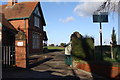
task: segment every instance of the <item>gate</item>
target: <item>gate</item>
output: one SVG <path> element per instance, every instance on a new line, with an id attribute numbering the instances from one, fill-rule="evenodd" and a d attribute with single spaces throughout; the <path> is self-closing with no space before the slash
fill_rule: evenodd
<path id="1" fill-rule="evenodd" d="M 7 66 L 11 66 L 15 65 L 15 46 L 2 46 L 2 65 L 6 67 Z"/>

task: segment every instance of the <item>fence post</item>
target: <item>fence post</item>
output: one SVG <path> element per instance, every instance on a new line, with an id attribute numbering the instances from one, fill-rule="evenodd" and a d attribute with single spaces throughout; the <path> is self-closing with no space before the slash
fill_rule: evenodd
<path id="1" fill-rule="evenodd" d="M 10 47 L 12 46 L 8 46 L 8 58 L 9 56 L 8 61 L 8 65 L 10 65 L 10 64 L 11 58 L 10 60 L 11 56 L 10 51 L 11 53 Z"/>

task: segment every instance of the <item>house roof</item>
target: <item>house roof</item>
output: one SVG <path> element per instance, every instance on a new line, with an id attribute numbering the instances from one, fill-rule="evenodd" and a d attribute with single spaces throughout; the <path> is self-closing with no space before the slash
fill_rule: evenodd
<path id="1" fill-rule="evenodd" d="M 14 5 L 13 6 L 1 5 L 2 7 L 2 11 L 4 14 L 6 19 L 10 20 L 11 19 L 18 19 L 19 18 L 20 19 L 25 18 L 29 18 L 37 5 L 39 2 L 20 2 L 22 3 L 17 3 Z M 41 8 L 40 9 L 40 13 L 42 14 L 42 18 L 44 25 L 43 23 L 44 27 L 46 25 L 45 22 L 42 12 Z M 39 3 L 39 5 L 40 5 L 40 4 Z"/>
<path id="2" fill-rule="evenodd" d="M 0 21 L 2 24 L 4 26 L 8 28 L 13 31 L 17 32 L 17 31 L 10 22 L 5 19 L 5 17 L 3 13 L 0 13 L 0 17 L 2 17 L 2 19 L 0 19 Z"/>

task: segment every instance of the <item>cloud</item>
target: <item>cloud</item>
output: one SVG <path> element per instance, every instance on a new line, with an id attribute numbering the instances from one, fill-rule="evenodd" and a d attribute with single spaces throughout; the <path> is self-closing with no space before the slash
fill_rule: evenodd
<path id="1" fill-rule="evenodd" d="M 79 16 L 91 16 L 94 12 L 94 11 L 98 10 L 96 9 L 100 7 L 99 6 L 103 3 L 101 2 L 85 2 L 83 3 L 81 5 L 81 3 L 77 5 L 74 9 L 74 13 L 75 13 Z"/>
<path id="2" fill-rule="evenodd" d="M 107 0 L 40 0 L 43 2 L 102 2 Z M 120 0 L 111 0 L 111 2 L 117 1 L 118 3 Z"/>
<path id="3" fill-rule="evenodd" d="M 74 9 L 74 13 L 75 13 L 79 16 L 89 16 L 93 15 L 93 14 L 103 3 L 104 2 L 107 0 L 80 0 L 84 2 L 78 4 Z M 117 13 L 118 9 L 118 1 L 120 1 L 120 0 L 110 0 L 110 3 L 109 7 L 107 7 L 101 11 L 111 12 L 116 11 Z M 90 1 L 91 1 L 91 2 L 90 3 Z M 97 1 L 98 1 L 98 2 L 97 3 Z M 106 6 L 107 6 L 107 5 L 106 4 Z"/>
<path id="4" fill-rule="evenodd" d="M 75 20 L 71 15 L 70 17 L 68 17 L 65 19 L 59 19 L 59 21 L 63 23 L 67 23 Z"/>

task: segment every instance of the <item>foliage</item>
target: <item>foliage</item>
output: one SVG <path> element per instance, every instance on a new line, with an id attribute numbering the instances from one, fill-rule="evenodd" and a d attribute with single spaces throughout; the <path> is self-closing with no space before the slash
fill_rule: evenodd
<path id="1" fill-rule="evenodd" d="M 63 47 L 67 44 L 65 43 L 61 43 L 60 46 Z"/>
<path id="2" fill-rule="evenodd" d="M 94 54 L 93 56 L 94 52 L 94 39 L 91 37 L 85 37 L 82 39 L 83 45 L 83 47 L 85 52 L 87 56 L 86 55 L 87 59 L 89 59 L 89 60 L 93 58 Z"/>
<path id="3" fill-rule="evenodd" d="M 113 50 L 114 54 L 114 57 L 115 59 L 120 61 L 120 46 L 114 46 Z"/>
<path id="4" fill-rule="evenodd" d="M 80 32 L 75 32 L 71 35 L 72 45 L 72 53 L 74 57 L 81 59 L 89 60 L 93 58 L 94 48 L 94 39 L 91 37 L 87 37 L 89 36 L 84 37 L 80 34 L 78 33 Z"/>
<path id="5" fill-rule="evenodd" d="M 113 51 L 116 55 L 114 59 L 112 61 L 111 56 L 111 47 L 109 46 L 102 46 L 103 52 L 103 57 L 105 61 L 112 62 L 120 62 L 120 46 L 118 45 L 117 45 L 113 47 Z M 100 46 L 95 46 L 95 51 L 94 55 L 95 53 L 95 58 L 96 60 L 100 60 L 100 53 L 99 49 L 100 51 Z"/>
<path id="6" fill-rule="evenodd" d="M 116 59 L 112 59 L 108 57 L 104 57 L 104 61 L 113 62 L 117 62 L 117 60 Z"/>
<path id="7" fill-rule="evenodd" d="M 115 50 L 116 50 L 115 46 L 117 45 L 116 36 L 115 31 L 113 26 L 113 28 L 111 37 L 112 43 L 112 53 L 111 51 L 112 55 L 111 53 L 112 56 L 113 54 L 112 59 L 114 58 L 115 59 L 117 55 L 116 54 Z"/>
<path id="8" fill-rule="evenodd" d="M 78 58 L 85 59 L 86 55 L 85 56 L 84 51 L 82 47 L 82 40 L 78 39 L 79 38 L 76 38 L 72 39 L 72 52 L 73 56 L 77 57 Z"/>
<path id="9" fill-rule="evenodd" d="M 111 37 L 112 43 L 112 45 L 115 46 L 117 44 L 115 31 L 114 28 L 113 26 L 113 28 Z"/>
<path id="10" fill-rule="evenodd" d="M 54 44 L 50 44 L 49 46 L 56 46 Z"/>

